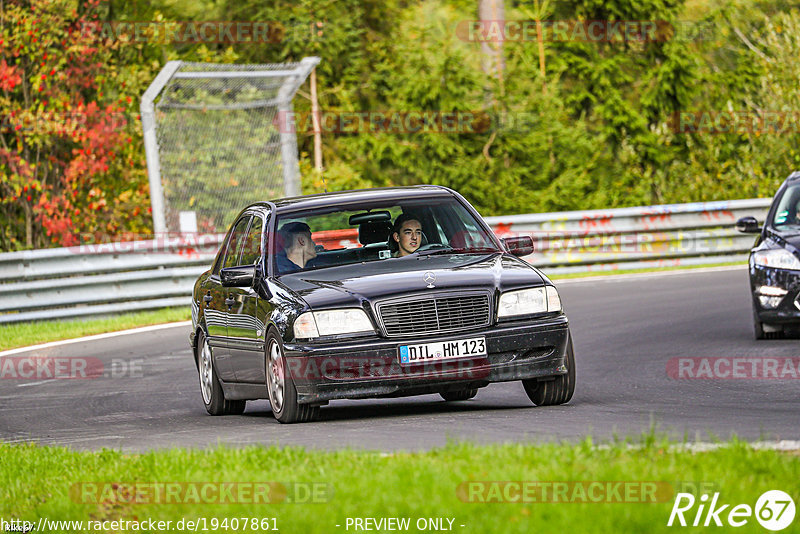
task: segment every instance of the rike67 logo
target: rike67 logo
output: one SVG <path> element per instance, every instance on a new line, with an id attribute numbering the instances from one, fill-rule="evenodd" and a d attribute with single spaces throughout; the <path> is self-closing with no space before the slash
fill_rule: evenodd
<path id="1" fill-rule="evenodd" d="M 719 501 L 719 492 L 714 493 L 710 501 L 708 494 L 703 494 L 698 500 L 691 493 L 677 493 L 667 526 L 722 526 L 741 527 L 747 524 L 753 516 L 762 527 L 772 531 L 780 531 L 788 527 L 793 522 L 796 510 L 794 500 L 786 493 L 779 490 L 770 490 L 762 494 L 756 502 L 754 508 L 747 504 L 738 504 L 733 506 Z"/>

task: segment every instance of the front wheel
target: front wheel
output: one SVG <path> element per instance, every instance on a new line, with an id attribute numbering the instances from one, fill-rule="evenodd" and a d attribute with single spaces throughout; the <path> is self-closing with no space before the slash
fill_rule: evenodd
<path id="1" fill-rule="evenodd" d="M 534 378 L 521 381 L 530 400 L 537 406 L 557 405 L 566 403 L 572 398 L 575 388 L 575 361 L 572 340 L 570 335 L 568 342 L 565 360 L 565 365 L 567 369 L 566 374 L 556 376 L 553 380 L 545 381 L 540 381 Z"/>
<path id="2" fill-rule="evenodd" d="M 238 415 L 244 412 L 246 405 L 246 400 L 226 400 L 214 367 L 211 350 L 205 332 L 198 332 L 197 355 L 198 371 L 202 397 L 207 412 L 212 415 Z"/>
<path id="3" fill-rule="evenodd" d="M 766 338 L 766 334 L 764 330 L 763 323 L 759 321 L 757 317 L 754 317 L 754 338 L 757 340 L 762 340 Z"/>
<path id="4" fill-rule="evenodd" d="M 793 334 L 791 327 L 767 324 L 760 321 L 755 309 L 753 311 L 753 317 L 754 337 L 756 340 L 773 339 L 780 339 L 784 337 L 788 337 L 787 334 Z"/>
<path id="5" fill-rule="evenodd" d="M 275 331 L 271 330 L 267 338 L 265 363 L 270 405 L 275 418 L 282 423 L 308 422 L 316 419 L 319 414 L 319 406 L 313 406 L 305 404 L 299 404 L 297 393 L 291 373 L 287 372 L 287 368 L 281 341 Z"/>

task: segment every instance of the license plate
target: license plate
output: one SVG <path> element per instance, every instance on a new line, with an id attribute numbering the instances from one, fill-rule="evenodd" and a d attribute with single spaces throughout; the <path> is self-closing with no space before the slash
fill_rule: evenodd
<path id="1" fill-rule="evenodd" d="M 399 346 L 399 356 L 401 364 L 411 364 L 423 362 L 465 357 L 470 356 L 478 356 L 487 354 L 486 350 L 485 337 L 456 340 L 423 344 L 403 345 Z"/>

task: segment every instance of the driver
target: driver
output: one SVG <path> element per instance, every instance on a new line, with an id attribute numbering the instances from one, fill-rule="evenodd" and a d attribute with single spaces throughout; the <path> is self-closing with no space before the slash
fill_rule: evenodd
<path id="1" fill-rule="evenodd" d="M 410 214 L 404 213 L 396 218 L 393 227 L 391 237 L 393 248 L 397 247 L 397 250 L 393 253 L 393 257 L 402 257 L 410 255 L 418 249 L 422 242 L 422 231 L 420 221 Z"/>
<path id="2" fill-rule="evenodd" d="M 283 225 L 279 231 L 279 235 L 282 237 L 283 249 L 276 256 L 276 262 L 279 274 L 284 274 L 298 271 L 303 269 L 309 261 L 317 256 L 316 246 L 311 236 L 311 229 L 306 223 L 298 222 L 291 222 Z"/>

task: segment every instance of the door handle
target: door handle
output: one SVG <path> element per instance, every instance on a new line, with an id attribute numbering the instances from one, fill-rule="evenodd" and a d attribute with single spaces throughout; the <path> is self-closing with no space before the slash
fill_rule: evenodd
<path id="1" fill-rule="evenodd" d="M 236 300 L 232 298 L 229 297 L 225 299 L 225 303 L 229 308 L 233 306 L 236 302 Z"/>
<path id="2" fill-rule="evenodd" d="M 209 293 L 203 296 L 203 301 L 207 304 L 211 303 L 213 299 L 212 295 Z"/>

